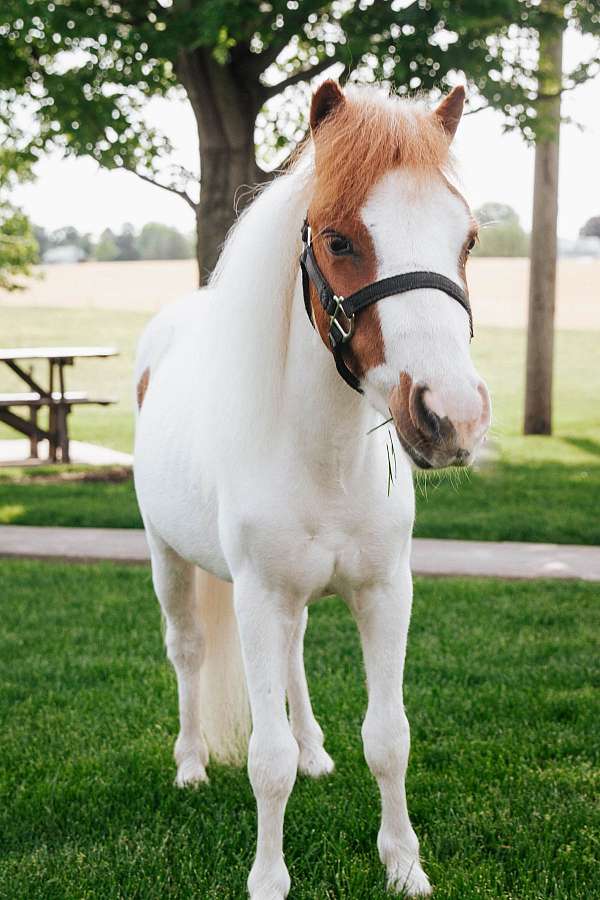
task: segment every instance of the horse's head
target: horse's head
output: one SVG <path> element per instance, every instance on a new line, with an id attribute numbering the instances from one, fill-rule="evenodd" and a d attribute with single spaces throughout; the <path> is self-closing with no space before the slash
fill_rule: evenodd
<path id="1" fill-rule="evenodd" d="M 487 388 L 475 369 L 469 354 L 470 328 L 465 267 L 478 230 L 466 201 L 449 180 L 449 146 L 463 111 L 464 89 L 456 87 L 432 113 L 411 102 L 384 96 L 369 90 L 343 93 L 335 82 L 327 81 L 314 94 L 311 110 L 311 126 L 315 149 L 315 188 L 308 213 L 315 258 L 321 272 L 337 296 L 348 297 L 371 283 L 407 272 L 437 273 L 461 288 L 462 302 L 428 284 L 386 297 L 356 313 L 353 335 L 340 349 L 345 365 L 356 378 L 369 401 L 384 415 L 392 413 L 402 446 L 417 465 L 426 468 L 468 464 L 490 424 L 490 401 Z M 310 297 L 314 321 L 324 342 L 329 348 L 331 320 L 311 283 Z"/>

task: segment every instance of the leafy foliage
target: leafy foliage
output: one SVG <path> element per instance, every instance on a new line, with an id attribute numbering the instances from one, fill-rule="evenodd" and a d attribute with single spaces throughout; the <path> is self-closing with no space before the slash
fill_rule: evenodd
<path id="1" fill-rule="evenodd" d="M 190 0 L 186 4 L 160 0 L 130 0 L 126 3 L 108 3 L 103 0 L 65 0 L 51 4 L 43 0 L 4 0 L 0 17 L 0 120 L 15 121 L 15 110 L 25 110 L 36 119 L 36 132 L 28 146 L 34 153 L 56 144 L 70 154 L 88 154 L 106 167 L 125 167 L 172 188 L 193 203 L 195 175 L 180 168 L 164 169 L 172 147 L 167 137 L 144 123 L 143 108 L 148 99 L 180 92 L 182 56 L 201 52 L 243 80 L 263 111 L 260 141 L 274 152 L 299 141 L 305 123 L 297 111 L 305 106 L 302 83 L 337 62 L 350 80 L 391 82 L 399 91 L 440 89 L 446 72 L 464 71 L 479 93 L 479 103 L 491 103 L 505 113 L 507 127 L 518 127 L 528 138 L 534 135 L 536 87 L 536 56 L 532 49 L 537 28 L 556 28 L 564 25 L 562 3 L 539 3 L 532 0 L 462 0 L 451 4 L 444 0 L 424 0 L 408 5 L 390 0 L 369 3 L 365 0 L 272 0 L 258 4 L 252 0 Z M 593 33 L 600 32 L 600 11 L 590 0 L 571 0 L 563 7 L 570 27 Z M 567 76 L 567 87 L 580 82 L 599 69 L 596 57 Z M 268 100 L 283 93 L 274 106 Z"/>
<path id="2" fill-rule="evenodd" d="M 28 276 L 31 272 L 31 266 L 38 260 L 38 247 L 29 221 L 25 215 L 6 201 L 0 201 L 0 289 L 12 291 L 24 287 L 23 283 L 19 280 L 19 276 Z"/>
<path id="3" fill-rule="evenodd" d="M 30 274 L 32 265 L 38 260 L 38 247 L 29 221 L 25 215 L 8 201 L 7 195 L 11 187 L 20 179 L 25 180 L 31 177 L 31 161 L 27 152 L 22 153 L 14 140 L 7 139 L 0 121 L 0 135 L 5 139 L 0 154 L 0 289 L 9 290 L 16 290 L 23 286 L 19 278 Z"/>

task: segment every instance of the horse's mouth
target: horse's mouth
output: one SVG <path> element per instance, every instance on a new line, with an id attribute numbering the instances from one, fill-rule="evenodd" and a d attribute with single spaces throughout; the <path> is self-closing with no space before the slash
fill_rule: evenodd
<path id="1" fill-rule="evenodd" d="M 445 448 L 432 447 L 431 459 L 411 444 L 396 425 L 396 432 L 401 445 L 411 460 L 419 469 L 424 470 L 439 469 L 449 467 L 463 467 L 468 466 L 471 458 L 471 453 L 461 448 L 453 448 L 450 452 Z"/>
<path id="2" fill-rule="evenodd" d="M 396 426 L 396 431 L 401 445 L 413 463 L 420 469 L 431 469 L 435 466 L 423 455 L 409 443 Z"/>

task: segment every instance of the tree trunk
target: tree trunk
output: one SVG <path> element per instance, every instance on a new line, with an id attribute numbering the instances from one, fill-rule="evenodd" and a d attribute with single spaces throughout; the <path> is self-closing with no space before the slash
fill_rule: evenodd
<path id="1" fill-rule="evenodd" d="M 200 284 L 206 283 L 218 259 L 221 247 L 236 217 L 236 210 L 242 209 L 251 192 L 242 188 L 252 186 L 267 177 L 256 165 L 254 139 L 255 120 L 264 100 L 257 79 L 249 77 L 239 59 L 234 59 L 225 65 L 218 64 L 208 50 L 196 49 L 182 52 L 177 65 L 178 74 L 185 87 L 195 115 L 199 139 L 201 182 L 200 202 L 196 211 L 197 235 L 197 256 Z"/>
<path id="2" fill-rule="evenodd" d="M 222 246 L 229 230 L 235 222 L 237 212 L 241 211 L 252 193 L 250 188 L 261 180 L 255 161 L 254 129 L 251 130 L 247 145 L 240 148 L 223 147 L 219 149 L 211 148 L 204 149 L 201 154 L 201 193 L 200 202 L 196 209 L 197 241 L 197 258 L 200 284 L 206 283 L 219 257 Z"/>
<path id="3" fill-rule="evenodd" d="M 542 97 L 539 102 L 535 160 L 534 199 L 530 259 L 529 311 L 528 326 L 524 434 L 552 434 L 552 392 L 556 279 L 560 117 L 560 92 L 562 72 L 562 29 L 540 34 L 539 59 L 539 90 Z"/>

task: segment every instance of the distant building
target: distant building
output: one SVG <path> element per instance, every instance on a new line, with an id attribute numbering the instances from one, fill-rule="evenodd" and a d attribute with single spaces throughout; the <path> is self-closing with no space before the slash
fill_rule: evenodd
<path id="1" fill-rule="evenodd" d="M 48 248 L 42 257 L 42 263 L 47 264 L 75 263 L 82 262 L 87 258 L 84 252 L 80 247 L 73 244 L 66 244 L 61 246 Z"/>

